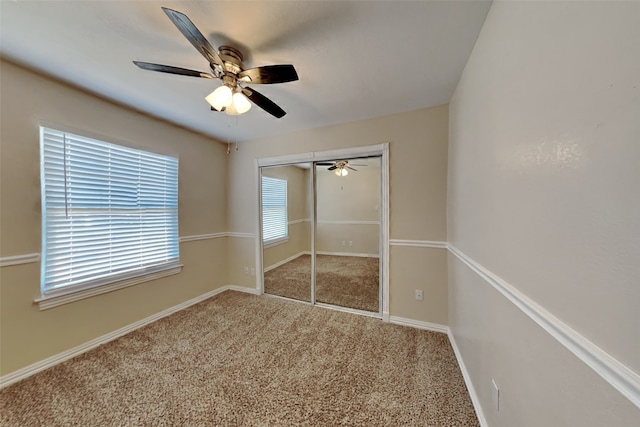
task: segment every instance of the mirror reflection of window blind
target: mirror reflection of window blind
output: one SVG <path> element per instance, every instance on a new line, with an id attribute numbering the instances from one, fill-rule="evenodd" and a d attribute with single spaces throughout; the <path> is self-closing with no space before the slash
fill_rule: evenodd
<path id="1" fill-rule="evenodd" d="M 262 176 L 262 215 L 263 243 L 267 244 L 273 243 L 288 238 L 287 200 L 287 181 L 279 179 Z"/>

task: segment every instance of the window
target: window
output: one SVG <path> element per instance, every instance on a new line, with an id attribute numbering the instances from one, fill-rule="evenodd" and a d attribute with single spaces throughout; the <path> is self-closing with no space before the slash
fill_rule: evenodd
<path id="1" fill-rule="evenodd" d="M 171 157 L 129 148 L 47 128 L 41 127 L 41 169 L 43 224 L 41 287 L 43 295 L 65 293 L 152 274 L 179 268 L 178 215 L 178 159 Z"/>
<path id="2" fill-rule="evenodd" d="M 263 242 L 264 245 L 274 244 L 286 240 L 288 236 L 287 201 L 287 181 L 270 177 L 262 176 L 262 220 Z"/>

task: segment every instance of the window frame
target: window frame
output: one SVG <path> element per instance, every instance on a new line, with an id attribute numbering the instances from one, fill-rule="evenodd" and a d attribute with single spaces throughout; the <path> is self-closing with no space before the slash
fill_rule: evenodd
<path id="1" fill-rule="evenodd" d="M 179 158 L 108 141 L 46 126 L 40 126 L 40 165 L 42 230 L 41 235 L 42 243 L 40 285 L 41 296 L 35 300 L 41 309 L 48 308 L 178 273 L 181 271 L 178 202 Z M 73 229 L 73 216 L 69 216 L 66 209 L 73 209 L 67 198 L 73 194 L 73 184 L 69 184 L 72 169 L 78 166 L 72 158 L 66 141 L 71 141 L 75 144 L 86 143 L 114 153 L 114 161 L 124 161 L 124 175 L 138 174 L 139 180 L 143 180 L 145 171 L 144 160 L 154 158 L 167 162 L 166 177 L 162 180 L 166 194 L 153 198 L 160 201 L 161 207 L 151 204 L 143 207 L 142 197 L 151 197 L 148 183 L 146 192 L 140 189 L 146 187 L 139 182 L 127 190 L 136 187 L 132 194 L 137 199 L 135 208 L 127 207 L 127 213 L 136 212 L 133 229 L 127 228 L 124 240 L 129 241 L 130 237 L 138 238 L 137 246 L 146 245 L 145 239 L 155 232 L 164 230 L 160 252 L 166 252 L 164 261 L 150 262 L 143 258 L 159 252 L 134 251 L 142 260 L 138 266 L 132 265 L 106 273 L 103 271 L 75 283 L 71 278 L 69 284 L 53 283 L 47 276 L 47 268 L 53 265 L 47 262 L 53 254 L 64 254 L 65 249 L 51 249 L 48 245 L 52 228 L 50 222 L 52 218 L 57 218 L 54 211 L 59 212 L 59 207 L 50 208 L 48 203 L 57 206 L 52 200 L 62 192 L 64 196 L 64 207 L 66 218 L 62 218 L 64 230 Z M 82 207 L 85 221 L 100 221 L 108 217 L 108 226 L 102 226 L 112 234 L 119 214 L 113 214 L 114 209 L 110 200 L 108 203 L 100 202 L 95 207 L 89 208 Z M 97 162 L 87 167 L 89 178 L 111 190 L 116 180 L 122 176 L 110 173 L 107 179 L 95 178 L 108 167 L 91 169 Z M 157 226 L 145 234 L 143 230 L 148 228 L 148 222 L 152 215 L 149 211 L 161 212 L 165 217 L 164 226 Z M 61 158 L 53 159 L 44 150 L 60 150 L 59 141 L 52 140 L 61 136 L 64 141 Z M 62 189 L 52 189 L 53 177 L 59 177 L 61 166 L 64 171 Z M 80 147 L 81 156 L 91 156 L 91 148 Z M 137 165 L 129 164 L 123 157 L 138 157 Z M 108 259 L 113 260 L 113 253 L 109 252 Z M 90 195 L 96 197 L 97 193 L 91 190 Z M 51 173 L 51 168 L 58 169 Z"/>

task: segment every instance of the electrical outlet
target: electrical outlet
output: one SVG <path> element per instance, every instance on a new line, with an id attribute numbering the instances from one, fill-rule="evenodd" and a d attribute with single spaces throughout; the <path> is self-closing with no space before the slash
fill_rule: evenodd
<path id="1" fill-rule="evenodd" d="M 421 290 L 415 290 L 415 299 L 419 301 L 422 301 L 423 299 L 423 291 Z"/>
<path id="2" fill-rule="evenodd" d="M 500 392 L 499 388 L 494 379 L 492 379 L 491 383 L 491 393 L 492 401 L 496 411 L 499 411 L 499 406 Z"/>
<path id="3" fill-rule="evenodd" d="M 249 267 L 245 266 L 244 269 L 244 273 L 245 275 L 249 275 Z"/>

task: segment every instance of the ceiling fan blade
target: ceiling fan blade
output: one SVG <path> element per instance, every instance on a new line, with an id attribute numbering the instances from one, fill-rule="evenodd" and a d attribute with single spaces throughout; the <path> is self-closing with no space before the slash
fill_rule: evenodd
<path id="1" fill-rule="evenodd" d="M 325 163 L 323 162 L 316 162 L 316 165 L 323 166 L 331 166 L 335 164 L 332 162 Z"/>
<path id="2" fill-rule="evenodd" d="M 251 88 L 247 87 L 242 88 L 242 93 L 250 99 L 254 103 L 259 107 L 277 118 L 280 118 L 287 114 L 286 112 L 272 101 L 268 98 Z"/>
<path id="3" fill-rule="evenodd" d="M 224 69 L 224 64 L 217 52 L 188 17 L 180 12 L 164 7 L 162 7 L 163 10 L 174 24 L 180 31 L 203 56 L 207 59 L 210 64 L 216 64 L 220 66 Z"/>
<path id="4" fill-rule="evenodd" d="M 338 166 L 334 165 L 330 167 L 326 170 L 332 171 L 330 170 L 334 170 L 338 168 Z"/>
<path id="5" fill-rule="evenodd" d="M 347 168 L 354 171 L 356 171 L 358 170 L 350 166 L 344 166 Z"/>
<path id="6" fill-rule="evenodd" d="M 177 67 L 159 64 L 137 61 L 133 61 L 134 64 L 140 68 L 146 70 L 154 71 L 187 76 L 198 77 L 213 79 L 215 77 L 208 73 Z"/>
<path id="7" fill-rule="evenodd" d="M 241 71 L 237 76 L 240 80 L 249 82 L 255 84 L 270 84 L 290 82 L 298 80 L 298 75 L 293 65 L 289 64 L 283 64 L 279 65 L 273 65 L 253 68 Z"/>

